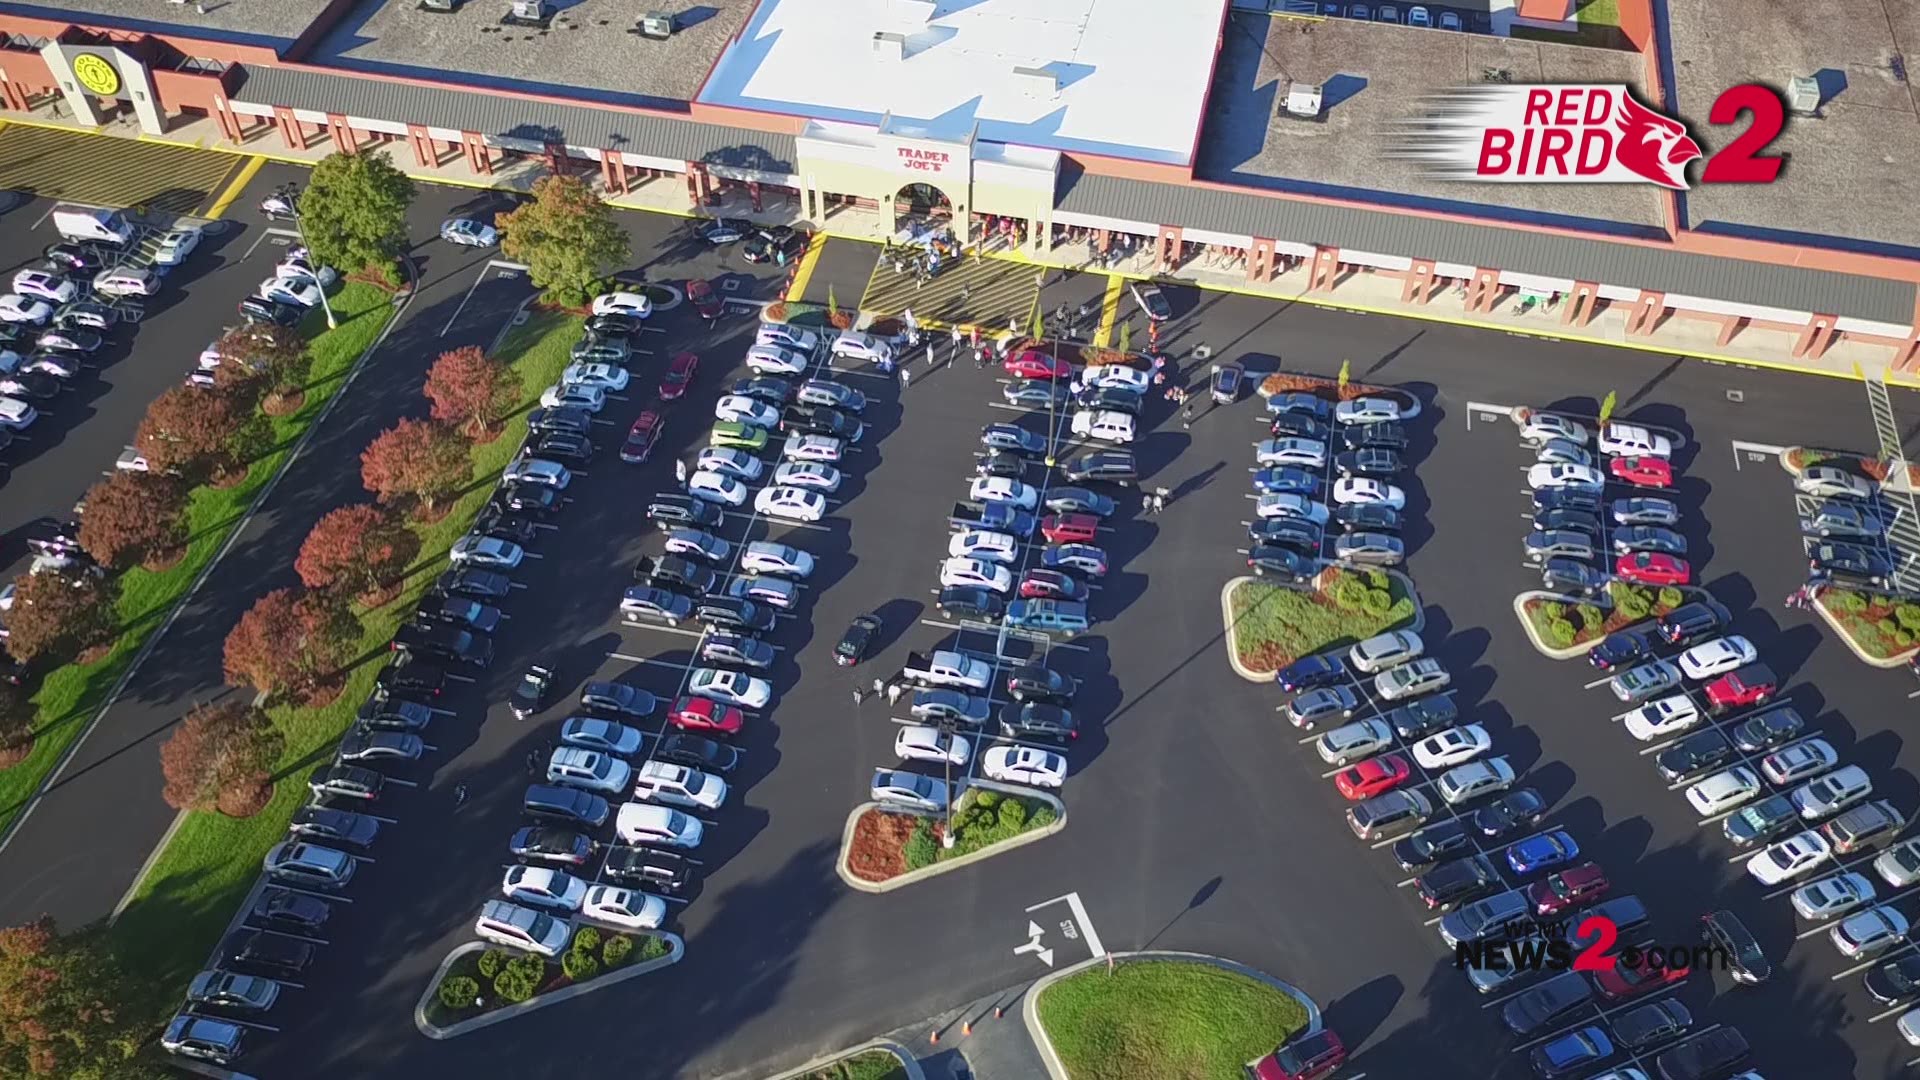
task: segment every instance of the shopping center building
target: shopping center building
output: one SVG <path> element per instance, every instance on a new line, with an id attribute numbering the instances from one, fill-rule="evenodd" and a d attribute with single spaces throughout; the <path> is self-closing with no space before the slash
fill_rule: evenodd
<path id="1" fill-rule="evenodd" d="M 1818 358 L 1840 340 L 1881 346 L 1897 368 L 1919 358 L 1920 219 L 1912 215 L 1920 126 L 1902 70 L 1884 71 L 1908 28 L 1835 13 L 1765 14 L 1733 28 L 1704 0 L 1669 0 L 1657 24 L 1650 0 L 1619 0 L 1620 25 L 1599 36 L 1568 23 L 1572 0 L 1476 0 L 1465 32 L 1274 13 L 1252 0 L 713 0 L 643 18 L 629 0 L 544 4 L 536 21 L 508 18 L 510 1 L 316 0 L 68 0 L 60 5 L 0 2 L 0 103 L 9 113 L 130 127 L 161 138 L 185 125 L 211 126 L 225 145 L 253 150 L 390 147 L 404 162 L 486 178 L 529 161 L 589 177 L 609 198 L 668 191 L 683 210 L 744 202 L 859 236 L 886 235 L 899 214 L 946 215 L 975 242 L 1016 245 L 1033 255 L 1097 261 L 1116 249 L 1148 252 L 1157 273 L 1231 264 L 1253 284 L 1297 274 L 1305 291 L 1335 295 L 1355 274 L 1393 281 L 1404 304 L 1461 296 L 1468 312 L 1537 299 L 1572 331 L 1610 309 L 1641 336 L 1676 318 L 1704 322 L 1720 341 L 1768 339 L 1782 357 Z M 1770 148 L 1790 161 L 1777 183 L 1666 191 L 1649 186 L 1446 184 L 1392 158 L 1394 131 L 1430 92 L 1479 81 L 1623 83 L 1666 114 L 1686 117 L 1709 154 L 1739 130 L 1704 123 L 1719 91 L 1757 77 L 1784 90 L 1798 77 L 1820 87 L 1821 100 Z"/>

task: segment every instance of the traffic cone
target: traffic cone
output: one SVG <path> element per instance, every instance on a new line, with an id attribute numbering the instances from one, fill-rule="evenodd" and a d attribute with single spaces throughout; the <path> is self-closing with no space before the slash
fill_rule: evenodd
<path id="1" fill-rule="evenodd" d="M 970 1019 L 968 1020 L 963 1020 L 962 1035 L 965 1036 L 970 1036 L 972 1031 L 972 1025 Z"/>
<path id="2" fill-rule="evenodd" d="M 1004 1010 L 1002 1006 L 996 1005 L 994 1009 L 994 1016 L 996 1019 L 1003 1018 L 1004 1014 Z"/>
<path id="3" fill-rule="evenodd" d="M 938 1028 L 930 1030 L 929 1043 L 937 1045 L 939 1042 L 939 1032 Z"/>

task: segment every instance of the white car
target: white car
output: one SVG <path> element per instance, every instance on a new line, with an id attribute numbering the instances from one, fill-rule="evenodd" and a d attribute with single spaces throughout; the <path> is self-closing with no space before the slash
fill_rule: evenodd
<path id="1" fill-rule="evenodd" d="M 697 848 L 703 838 L 704 828 L 702 822 L 676 810 L 646 803 L 624 803 L 616 813 L 616 835 L 623 841 L 630 844 L 663 845 L 684 848 Z"/>
<path id="2" fill-rule="evenodd" d="M 563 744 L 625 757 L 638 751 L 643 743 L 643 736 L 639 730 L 609 719 L 587 716 L 575 716 L 563 722 L 560 737 Z"/>
<path id="3" fill-rule="evenodd" d="M 617 795 L 623 792 L 634 776 L 630 763 L 612 755 L 575 746 L 561 746 L 552 752 L 546 770 L 546 778 L 550 783 L 562 784 L 608 795 Z"/>
<path id="4" fill-rule="evenodd" d="M 1805 469 L 1795 480 L 1795 489 L 1804 494 L 1828 498 L 1866 499 L 1872 495 L 1877 485 L 1863 478 L 1833 467 L 1825 466 L 1815 466 Z"/>
<path id="5" fill-rule="evenodd" d="M 691 475 L 687 483 L 687 494 L 706 501 L 737 507 L 745 503 L 747 488 L 735 478 L 713 471 L 698 471 Z"/>
<path id="6" fill-rule="evenodd" d="M 739 570 L 754 575 L 765 573 L 798 579 L 808 578 L 814 568 L 814 559 L 810 554 L 787 545 L 765 540 L 747 542 L 740 555 Z"/>
<path id="7" fill-rule="evenodd" d="M 1895 889 L 1903 888 L 1920 880 L 1920 839 L 1901 841 L 1874 859 L 1873 868 L 1882 880 Z"/>
<path id="8" fill-rule="evenodd" d="M 1883 905 L 1849 915 L 1829 930 L 1829 939 L 1844 959 L 1857 960 L 1877 956 L 1903 943 L 1907 938 L 1909 923 L 1905 915 L 1891 906 Z"/>
<path id="9" fill-rule="evenodd" d="M 771 430 L 779 425 L 780 414 L 772 405 L 754 398 L 738 395 L 728 395 L 719 399 L 714 408 L 715 421 L 744 423 Z"/>
<path id="10" fill-rule="evenodd" d="M 173 228 L 160 238 L 151 260 L 157 265 L 174 266 L 182 264 L 202 239 L 203 233 L 199 227 L 186 226 Z"/>
<path id="11" fill-rule="evenodd" d="M 598 387 L 575 384 L 557 383 L 544 390 L 540 397 L 541 405 L 547 408 L 576 408 L 597 414 L 603 409 L 606 401 L 606 392 Z"/>
<path id="12" fill-rule="evenodd" d="M 1308 520 L 1318 525 L 1324 525 L 1328 517 L 1327 507 L 1320 502 L 1292 492 L 1271 492 L 1260 495 L 1256 501 L 1255 512 L 1260 519 L 1284 517 Z"/>
<path id="13" fill-rule="evenodd" d="M 1405 507 L 1405 496 L 1401 489 L 1372 478 L 1348 476 L 1335 482 L 1332 489 L 1333 500 L 1342 505 L 1361 505 L 1374 504 L 1385 505 L 1397 511 Z"/>
<path id="14" fill-rule="evenodd" d="M 1648 742 L 1687 730 L 1700 723 L 1701 714 L 1691 697 L 1684 694 L 1675 694 L 1646 703 L 1627 714 L 1624 723 L 1627 731 L 1638 741 Z"/>
<path id="15" fill-rule="evenodd" d="M 1419 657 L 1424 653 L 1424 644 L 1416 632 L 1403 630 L 1384 633 L 1357 643 L 1348 651 L 1348 663 L 1360 673 L 1373 674 Z"/>
<path id="16" fill-rule="evenodd" d="M 941 564 L 940 583 L 943 588 L 960 587 L 983 587 L 1000 594 L 1006 594 L 1011 590 L 1013 583 L 1011 571 L 1006 567 L 976 559 L 950 557 Z"/>
<path id="17" fill-rule="evenodd" d="M 1747 639 L 1739 635 L 1729 635 L 1693 646 L 1679 655 L 1677 661 L 1684 674 L 1689 678 L 1698 681 L 1708 680 L 1757 660 L 1757 651 Z"/>
<path id="18" fill-rule="evenodd" d="M 1598 470 L 1591 467 L 1564 463 L 1540 463 L 1527 468 L 1527 482 L 1530 489 L 1539 490 L 1567 487 L 1585 488 L 1597 491 L 1604 486 L 1605 478 Z"/>
<path id="19" fill-rule="evenodd" d="M 811 379 L 801 384 L 796 393 L 796 399 L 799 403 L 826 406 L 854 414 L 863 413 L 868 401 L 862 393 L 844 384 L 828 379 Z"/>
<path id="20" fill-rule="evenodd" d="M 587 891 L 579 913 L 585 918 L 607 925 L 636 930 L 655 930 L 664 923 L 668 905 L 663 899 L 641 891 L 606 885 L 594 885 Z"/>
<path id="21" fill-rule="evenodd" d="M 895 754 L 903 761 L 920 761 L 949 764 L 955 767 L 964 767 L 971 758 L 972 743 L 966 737 L 925 725 L 906 725 L 899 728 L 895 742 Z"/>
<path id="22" fill-rule="evenodd" d="M 797 374 L 805 371 L 810 363 L 810 358 L 799 352 L 776 345 L 756 344 L 748 349 L 746 356 L 746 366 L 755 374 Z"/>
<path id="23" fill-rule="evenodd" d="M 731 546 L 726 540 L 697 529 L 686 528 L 668 530 L 663 545 L 668 554 L 681 555 L 716 563 L 724 563 L 731 555 Z"/>
<path id="24" fill-rule="evenodd" d="M 45 324 L 53 313 L 53 307 L 44 301 L 10 293 L 0 297 L 0 322 L 15 323 Z"/>
<path id="25" fill-rule="evenodd" d="M 876 769 L 870 784 L 870 797 L 874 802 L 890 803 L 935 813 L 946 808 L 948 801 L 948 786 L 939 779 L 898 770 Z"/>
<path id="26" fill-rule="evenodd" d="M 1394 729 L 1385 721 L 1376 717 L 1347 724 L 1329 731 L 1315 740 L 1316 752 L 1330 765 L 1344 765 L 1371 755 L 1393 743 Z"/>
<path id="27" fill-rule="evenodd" d="M 818 345 L 819 337 L 815 332 L 782 323 L 763 322 L 756 328 L 756 344 L 770 345 L 811 354 Z"/>
<path id="28" fill-rule="evenodd" d="M 1374 694 L 1386 701 L 1396 701 L 1440 690 L 1451 683 L 1451 675 L 1437 658 L 1422 658 L 1390 669 L 1374 677 L 1372 687 Z"/>
<path id="29" fill-rule="evenodd" d="M 617 291 L 599 295 L 592 300 L 591 309 L 593 315 L 620 315 L 638 319 L 647 319 L 653 311 L 651 300 L 643 294 L 635 292 Z"/>
<path id="30" fill-rule="evenodd" d="M 1824 739 L 1815 737 L 1786 746 L 1767 755 L 1761 762 L 1761 769 L 1769 781 L 1782 786 L 1799 782 L 1823 772 L 1838 764 L 1838 755 L 1834 747 Z"/>
<path id="31" fill-rule="evenodd" d="M 38 270 L 26 269 L 16 273 L 12 279 L 13 291 L 18 294 L 43 300 L 56 304 L 65 304 L 75 299 L 79 290 L 74 282 L 66 278 Z"/>
<path id="32" fill-rule="evenodd" d="M 1295 437 L 1266 439 L 1256 444 L 1256 462 L 1262 466 L 1294 466 L 1312 469 L 1325 467 L 1327 456 L 1327 444 L 1322 441 Z"/>
<path id="33" fill-rule="evenodd" d="M 1824 921 L 1872 902 L 1876 895 L 1875 887 L 1869 879 L 1859 873 L 1845 872 L 1816 881 L 1800 887 L 1793 892 L 1791 899 L 1792 906 L 1801 917 L 1810 921 Z"/>
<path id="34" fill-rule="evenodd" d="M 1641 426 L 1609 421 L 1600 431 L 1598 445 L 1602 453 L 1615 456 L 1650 456 L 1666 459 L 1671 457 L 1673 449 L 1670 439 Z"/>
<path id="35" fill-rule="evenodd" d="M 95 275 L 92 284 L 93 291 L 97 294 L 110 297 L 149 296 L 157 292 L 161 284 L 161 276 L 150 268 L 123 265 L 104 270 Z"/>
<path id="36" fill-rule="evenodd" d="M 1492 745 L 1490 737 L 1482 725 L 1472 724 L 1449 729 L 1427 737 L 1415 744 L 1412 749 L 1416 762 L 1425 769 L 1445 769 L 1466 763 L 1489 751 Z"/>
<path id="37" fill-rule="evenodd" d="M 310 308 L 319 305 L 322 299 L 322 291 L 318 284 L 309 278 L 291 277 L 276 277 L 264 280 L 257 290 L 257 295 L 265 299 Z"/>
<path id="38" fill-rule="evenodd" d="M 295 248 L 275 268 L 275 276 L 312 279 L 325 288 L 330 288 L 338 278 L 337 270 L 328 266 L 314 266 L 304 248 Z"/>
<path id="39" fill-rule="evenodd" d="M 476 220 L 464 218 L 454 218 L 442 222 L 438 233 L 443 240 L 462 246 L 485 248 L 494 246 L 498 239 L 497 230 L 492 226 Z"/>
<path id="40" fill-rule="evenodd" d="M 1772 844 L 1749 859 L 1746 864 L 1749 875 L 1764 885 L 1774 886 L 1801 876 L 1828 861 L 1832 856 L 1831 847 L 1818 831 L 1808 830 Z"/>
<path id="41" fill-rule="evenodd" d="M 568 920 L 535 909 L 500 901 L 486 901 L 475 923 L 475 932 L 478 937 L 502 945 L 550 957 L 559 956 L 571 938 L 572 928 Z"/>
<path id="42" fill-rule="evenodd" d="M 1504 756 L 1475 761 L 1456 767 L 1441 775 L 1436 782 L 1436 790 L 1449 805 L 1458 805 L 1484 795 L 1508 789 L 1516 778 L 1515 772 Z"/>
<path id="43" fill-rule="evenodd" d="M 840 439 L 822 434 L 808 434 L 786 439 L 782 449 L 782 457 L 788 460 L 828 463 L 837 463 L 842 459 L 845 443 Z"/>
<path id="44" fill-rule="evenodd" d="M 831 350 L 833 356 L 879 363 L 892 361 L 895 355 L 892 343 L 870 334 L 848 331 L 835 338 Z"/>
<path id="45" fill-rule="evenodd" d="M 456 565 L 470 565 L 491 569 L 511 569 L 518 566 L 524 558 L 524 549 L 512 542 L 489 536 L 466 536 L 454 544 L 448 555 L 449 560 Z"/>
<path id="46" fill-rule="evenodd" d="M 1584 447 L 1592 437 L 1591 432 L 1580 422 L 1553 413 L 1535 412 L 1530 414 L 1521 426 L 1521 437 L 1523 441 L 1536 446 L 1558 439 Z"/>
<path id="47" fill-rule="evenodd" d="M 1018 558 L 1018 540 L 1011 535 L 987 530 L 974 529 L 955 534 L 950 538 L 949 553 L 950 557 L 967 557 L 1005 564 L 1014 563 Z"/>
<path id="48" fill-rule="evenodd" d="M 1872 782 L 1863 767 L 1847 766 L 1826 774 L 1790 792 L 1788 796 L 1805 820 L 1818 820 L 1836 813 L 1868 797 L 1872 792 Z"/>
<path id="49" fill-rule="evenodd" d="M 1081 410 L 1073 414 L 1070 429 L 1074 436 L 1121 444 L 1133 442 L 1135 435 L 1134 417 L 1123 412 L 1108 410 L 1097 411 Z"/>
<path id="50" fill-rule="evenodd" d="M 692 674 L 687 687 L 687 693 L 746 709 L 758 710 L 767 707 L 771 697 L 771 684 L 766 680 L 737 671 L 711 668 L 698 668 Z"/>
<path id="51" fill-rule="evenodd" d="M 523 457 L 512 461 L 502 473 L 503 482 L 516 482 L 541 485 L 563 491 L 569 486 L 572 474 L 560 463 L 544 459 Z"/>
<path id="52" fill-rule="evenodd" d="M 1389 399 L 1373 397 L 1362 397 L 1341 402 L 1335 407 L 1334 416 L 1336 423 L 1344 425 L 1359 425 L 1399 420 L 1403 412 L 1397 403 Z"/>
<path id="53" fill-rule="evenodd" d="M 982 503 L 1007 503 L 1020 509 L 1033 510 L 1038 503 L 1038 493 L 1033 487 L 1015 479 L 1004 477 L 982 476 L 974 478 L 969 489 L 969 500 Z"/>
<path id="54" fill-rule="evenodd" d="M 840 487 L 843 477 L 841 472 L 832 466 L 813 462 L 782 462 L 775 470 L 772 481 L 776 484 L 804 488 L 832 494 Z"/>
<path id="55" fill-rule="evenodd" d="M 573 363 L 564 369 L 561 378 L 562 384 L 585 385 L 597 387 L 609 393 L 621 392 L 627 388 L 630 378 L 629 372 L 624 368 L 605 363 Z"/>
<path id="56" fill-rule="evenodd" d="M 1081 372 L 1082 385 L 1093 388 L 1117 388 L 1144 395 L 1150 384 L 1151 378 L 1149 372 L 1123 365 L 1111 364 L 1089 366 Z"/>
<path id="57" fill-rule="evenodd" d="M 692 768 L 661 761 L 649 761 L 641 766 L 635 779 L 635 796 L 649 801 L 708 810 L 716 809 L 724 803 L 728 790 L 726 783 L 717 777 Z"/>
<path id="58" fill-rule="evenodd" d="M 1057 789 L 1062 786 L 1067 770 L 1067 760 L 1062 754 L 1033 747 L 1019 746 L 995 746 L 987 750 L 982 757 L 982 771 L 989 778 L 1000 782 L 1022 784 L 1039 788 Z"/>
<path id="59" fill-rule="evenodd" d="M 1702 818 L 1713 818 L 1747 803 L 1761 792 L 1761 783 L 1757 773 L 1743 765 L 1718 772 L 1689 786 L 1685 793 L 1688 801 Z"/>
<path id="60" fill-rule="evenodd" d="M 802 488 L 783 486 L 770 486 L 758 492 L 754 504 L 755 511 L 763 515 L 784 520 L 810 523 L 819 521 L 825 515 L 827 508 L 825 497 L 818 492 Z"/>
<path id="61" fill-rule="evenodd" d="M 579 908 L 587 892 L 587 883 L 561 870 L 523 865 L 515 865 L 506 870 L 500 891 L 509 901 L 550 910 L 572 912 Z"/>
<path id="62" fill-rule="evenodd" d="M 708 471 L 734 477 L 749 482 L 757 480 L 764 470 L 764 461 L 739 448 L 726 448 L 710 446 L 702 449 L 696 459 L 695 471 Z"/>

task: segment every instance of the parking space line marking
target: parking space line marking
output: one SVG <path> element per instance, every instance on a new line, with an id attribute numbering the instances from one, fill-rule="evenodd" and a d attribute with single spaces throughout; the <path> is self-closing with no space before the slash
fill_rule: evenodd
<path id="1" fill-rule="evenodd" d="M 1100 319 L 1094 338 L 1094 346 L 1099 349 L 1108 347 L 1117 318 L 1117 311 L 1123 287 L 1123 278 L 1116 274 L 1108 274 L 1102 299 Z"/>

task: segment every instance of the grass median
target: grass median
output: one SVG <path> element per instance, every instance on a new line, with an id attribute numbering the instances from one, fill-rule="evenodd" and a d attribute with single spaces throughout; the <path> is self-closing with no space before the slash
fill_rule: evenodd
<path id="1" fill-rule="evenodd" d="M 1045 988 L 1036 1003 L 1039 1019 L 1070 1080 L 1243 1080 L 1243 1064 L 1271 1051 L 1307 1026 L 1308 1013 L 1295 998 L 1263 982 L 1232 971 L 1197 962 L 1152 960 L 1119 963 L 1110 973 L 1106 967 L 1089 968 Z"/>
<path id="2" fill-rule="evenodd" d="M 906 1080 L 907 1074 L 898 1057 L 887 1050 L 872 1049 L 835 1062 L 807 1074 L 799 1080 Z"/>
<path id="3" fill-rule="evenodd" d="M 0 833 L 8 828 L 64 753 L 79 736 L 150 635 L 158 629 L 238 525 L 249 504 L 286 463 L 293 446 L 335 394 L 357 358 L 370 346 L 391 318 L 391 294 L 367 284 L 351 282 L 330 299 L 341 325 L 325 331 L 323 316 L 312 316 L 312 363 L 303 406 L 287 416 L 269 418 L 273 435 L 270 451 L 252 463 L 243 482 L 223 489 L 204 485 L 191 492 L 187 513 L 189 541 L 185 555 L 177 564 L 157 572 L 136 567 L 121 574 L 118 606 L 122 630 L 106 655 L 90 664 L 68 664 L 48 673 L 35 697 L 37 712 L 34 748 L 22 762 L 0 771 Z"/>
<path id="4" fill-rule="evenodd" d="M 319 708 L 275 707 L 269 712 L 286 737 L 273 799 L 261 813 L 241 820 L 210 812 L 189 814 L 144 878 L 111 935 L 117 952 L 132 969 L 172 990 L 195 973 L 259 873 L 264 853 L 284 836 L 293 813 L 308 800 L 305 773 L 330 758 L 333 746 L 353 721 L 358 705 L 370 692 L 393 634 L 446 563 L 446 555 L 493 491 L 493 480 L 514 456 L 525 434 L 525 415 L 540 390 L 556 380 L 569 361 L 569 347 L 578 338 L 582 320 L 574 315 L 536 313 L 507 337 L 498 355 L 519 371 L 527 399 L 496 441 L 473 448 L 474 481 L 441 521 L 414 525 L 422 554 L 399 597 L 362 616 L 361 662 L 350 674 L 344 692 L 330 704 Z"/>
<path id="5" fill-rule="evenodd" d="M 1410 624 L 1416 615 L 1416 599 L 1408 592 L 1403 578 L 1377 570 L 1361 571 L 1330 569 L 1321 573 L 1316 589 L 1298 590 L 1255 580 L 1243 581 L 1233 588 L 1230 599 L 1233 644 L 1241 664 L 1254 672 L 1275 672 L 1298 659 L 1326 649 L 1340 647 Z"/>

